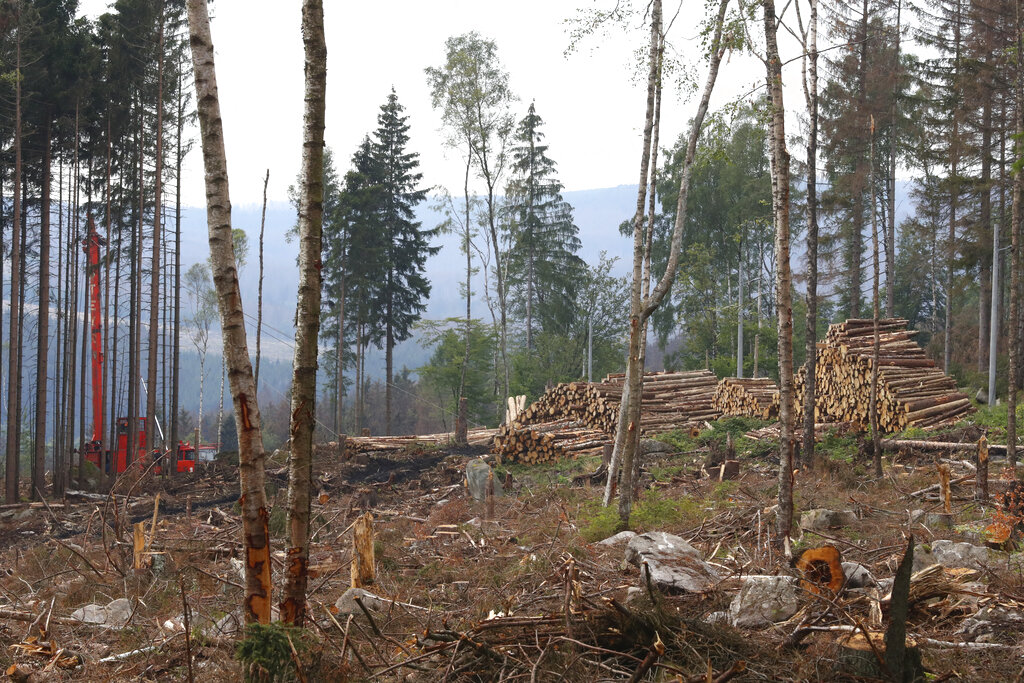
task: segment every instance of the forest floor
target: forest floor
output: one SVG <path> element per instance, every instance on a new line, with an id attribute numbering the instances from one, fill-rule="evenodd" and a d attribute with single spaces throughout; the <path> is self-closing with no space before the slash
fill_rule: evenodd
<path id="1" fill-rule="evenodd" d="M 629 680 L 687 681 L 866 680 L 842 642 L 850 629 L 885 630 L 885 588 L 844 589 L 838 596 L 800 589 L 796 614 L 754 629 L 736 628 L 723 619 L 747 575 L 799 575 L 771 539 L 777 481 L 777 443 L 743 436 L 766 423 L 733 418 L 719 421 L 694 438 L 677 432 L 661 436 L 676 452 L 655 454 L 644 464 L 643 488 L 627 526 L 637 533 L 660 531 L 682 536 L 720 578 L 701 593 L 662 591 L 624 558 L 625 546 L 598 543 L 623 529 L 615 510 L 601 507 L 602 489 L 581 476 L 598 469 L 599 457 L 532 466 L 496 465 L 497 479 L 511 483 L 490 514 L 463 486 L 466 462 L 486 451 L 415 448 L 348 459 L 320 457 L 316 463 L 309 599 L 313 622 L 305 631 L 271 630 L 247 639 L 244 657 L 236 654 L 242 587 L 236 469 L 226 465 L 169 480 L 135 474 L 118 481 L 111 496 L 72 494 L 64 502 L 0 507 L 0 663 L 15 681 L 241 681 L 254 660 L 280 675 L 256 680 L 475 680 L 572 681 Z M 946 525 L 936 496 L 918 491 L 938 482 L 935 453 L 886 454 L 884 477 L 874 478 L 854 434 L 826 433 L 812 468 L 796 473 L 796 511 L 824 508 L 855 513 L 841 527 L 795 530 L 795 552 L 829 543 L 880 581 L 892 578 L 912 533 L 922 555 L 940 538 L 984 546 L 984 529 L 999 505 L 975 502 L 970 461 L 953 458 L 953 520 Z M 1024 659 L 1019 633 L 1024 620 L 1024 560 L 1016 553 L 994 552 L 973 567 L 947 567 L 913 588 L 907 632 L 918 644 L 929 680 L 1020 681 Z M 366 510 L 373 512 L 377 575 L 358 609 L 335 604 L 349 586 L 352 522 Z M 286 470 L 281 461 L 268 464 L 275 586 L 279 586 L 285 546 Z M 935 438 L 973 442 L 987 429 L 991 443 L 999 442 L 999 416 L 983 415 Z M 739 478 L 723 482 L 707 475 L 710 463 L 721 458 L 729 434 L 740 466 Z M 132 524 L 144 522 L 147 567 L 133 570 Z M 998 463 L 992 462 L 992 492 L 1007 489 Z"/>

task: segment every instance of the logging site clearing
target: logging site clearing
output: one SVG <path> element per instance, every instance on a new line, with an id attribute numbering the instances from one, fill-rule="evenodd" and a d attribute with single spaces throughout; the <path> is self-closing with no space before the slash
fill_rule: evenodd
<path id="1" fill-rule="evenodd" d="M 652 373 L 645 376 L 635 504 L 626 524 L 602 502 L 623 377 L 555 386 L 498 430 L 469 430 L 466 446 L 453 446 L 451 434 L 407 437 L 356 437 L 317 446 L 314 459 L 308 629 L 268 628 L 278 637 L 242 638 L 244 573 L 235 464 L 224 458 L 169 479 L 134 467 L 118 477 L 109 493 L 69 490 L 62 501 L 3 505 L 1 511 L 0 635 L 6 675 L 13 681 L 240 680 L 662 680 L 666 681 L 893 680 L 898 666 L 904 679 L 1014 681 L 1023 666 L 1018 632 L 1024 622 L 1023 555 L 1017 550 L 1024 512 L 1021 487 L 1005 459 L 1005 406 L 974 408 L 919 351 L 902 321 L 883 321 L 881 400 L 890 426 L 912 425 L 883 439 L 883 476 L 874 476 L 861 413 L 863 323 L 849 321 L 833 327 L 822 347 L 814 458 L 793 472 L 796 516 L 788 558 L 774 533 L 779 455 L 778 394 L 770 380 L 716 379 L 710 372 Z M 266 469 L 274 585 L 285 568 L 287 453 L 275 452 Z"/>

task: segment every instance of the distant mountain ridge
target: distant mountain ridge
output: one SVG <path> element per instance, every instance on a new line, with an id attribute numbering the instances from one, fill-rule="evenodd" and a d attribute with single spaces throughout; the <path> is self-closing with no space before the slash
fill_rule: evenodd
<path id="1" fill-rule="evenodd" d="M 294 209 L 289 202 L 272 202 L 267 205 L 264 252 L 265 263 L 262 350 L 266 357 L 290 362 L 298 276 L 296 261 L 298 243 L 287 241 L 286 234 L 296 221 Z M 618 225 L 631 216 L 636 199 L 636 186 L 622 185 L 616 187 L 563 193 L 564 199 L 572 205 L 582 244 L 580 255 L 587 263 L 596 263 L 601 252 L 621 257 L 618 267 L 620 274 L 626 274 L 630 241 L 619 234 Z M 459 249 L 459 235 L 441 235 L 435 243 L 441 250 L 427 261 L 426 274 L 432 286 L 424 318 L 435 319 L 464 315 L 466 306 L 458 288 L 464 280 L 464 257 Z M 243 303 L 250 335 L 250 352 L 254 352 L 254 342 L 259 267 L 258 248 L 261 205 L 233 206 L 232 215 L 233 227 L 245 230 L 249 238 L 250 249 L 240 275 Z M 205 208 L 185 207 L 182 219 L 182 271 L 196 262 L 204 261 L 208 253 Z M 414 369 L 424 364 L 429 357 L 429 352 L 412 339 L 396 347 L 395 366 Z M 427 229 L 443 222 L 443 215 L 434 209 L 429 199 L 418 207 L 417 218 Z M 482 273 L 474 277 L 474 316 L 488 317 L 483 297 Z M 383 376 L 383 354 L 372 354 L 367 363 L 368 374 L 372 377 Z M 183 315 L 189 315 L 188 302 L 183 299 Z M 211 350 L 221 343 L 211 335 Z"/>

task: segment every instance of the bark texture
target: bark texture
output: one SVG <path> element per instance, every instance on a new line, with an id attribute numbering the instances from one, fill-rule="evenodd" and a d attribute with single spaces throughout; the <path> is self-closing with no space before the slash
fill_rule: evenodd
<path id="1" fill-rule="evenodd" d="M 764 0 L 764 25 L 766 37 L 766 63 L 772 108 L 771 135 L 770 139 L 773 175 L 773 202 L 776 234 L 775 239 L 777 310 L 778 322 L 778 358 L 780 382 L 780 465 L 779 474 L 777 527 L 780 537 L 788 541 L 793 519 L 793 451 L 794 446 L 792 312 L 789 231 L 790 225 L 790 160 L 785 137 L 785 113 L 781 67 L 777 39 L 777 24 L 774 0 Z"/>
<path id="2" fill-rule="evenodd" d="M 807 156 L 807 217 L 808 223 L 807 246 L 808 271 L 807 280 L 806 355 L 805 396 L 803 411 L 804 426 L 802 452 L 803 462 L 813 462 L 815 441 L 814 437 L 815 409 L 817 342 L 818 221 L 817 176 L 818 108 L 817 64 L 818 60 L 817 42 L 818 0 L 810 0 L 808 59 L 808 74 L 805 93 L 809 117 Z"/>
<path id="3" fill-rule="evenodd" d="M 315 425 L 316 382 L 321 297 L 324 136 L 327 50 L 325 36 L 322 0 L 304 0 L 302 7 L 302 30 L 305 53 L 305 104 L 299 216 L 299 265 L 300 277 L 297 306 L 291 406 L 288 509 L 290 542 L 288 550 L 283 598 L 280 608 L 283 622 L 301 627 L 306 617 L 306 593 L 308 578 L 309 535 L 313 436 Z"/>
<path id="4" fill-rule="evenodd" d="M 247 622 L 269 623 L 271 610 L 271 565 L 265 487 L 265 455 L 261 432 L 261 422 L 248 350 L 231 230 L 231 210 L 226 158 L 215 70 L 213 46 L 206 0 L 187 0 L 187 7 L 205 173 L 210 252 L 214 283 L 216 290 L 238 438 L 243 540 L 246 555 L 244 616 Z"/>
<path id="5" fill-rule="evenodd" d="M 631 297 L 630 336 L 625 382 L 614 451 L 605 493 L 605 505 L 609 503 L 619 462 L 621 462 L 621 479 L 618 511 L 621 519 L 628 520 L 632 504 L 635 457 L 639 436 L 644 356 L 642 352 L 645 322 L 661 303 L 675 278 L 681 254 L 689 185 L 698 140 L 717 78 L 724 52 L 722 35 L 728 0 L 720 0 L 709 56 L 709 68 L 700 102 L 691 123 L 678 196 L 676 217 L 665 271 L 647 297 L 640 297 L 643 290 L 643 257 L 644 199 L 648 178 L 658 76 L 659 49 L 663 38 L 661 31 L 661 2 L 655 0 L 652 10 L 652 22 L 648 97 L 637 206 L 633 222 L 634 232 L 634 258 Z"/>

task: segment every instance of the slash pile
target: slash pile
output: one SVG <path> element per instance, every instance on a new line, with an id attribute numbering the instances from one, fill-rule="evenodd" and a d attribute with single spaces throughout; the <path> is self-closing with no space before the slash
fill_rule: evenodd
<path id="1" fill-rule="evenodd" d="M 556 385 L 520 413 L 513 423 L 500 427 L 495 437 L 493 451 L 508 460 L 535 463 L 599 452 L 614 438 L 624 383 L 624 374 L 608 375 L 603 381 L 594 383 L 576 382 Z M 655 433 L 688 426 L 716 418 L 721 414 L 712 404 L 717 384 L 715 375 L 708 371 L 689 372 L 662 372 L 645 374 L 640 428 L 642 433 Z"/>
<path id="2" fill-rule="evenodd" d="M 957 390 L 955 381 L 940 370 L 913 339 L 918 331 L 906 329 L 907 321 L 903 319 L 881 319 L 879 326 L 880 340 L 878 396 L 879 429 L 885 432 L 897 432 L 911 427 L 930 428 L 952 423 L 974 410 L 967 395 Z M 824 343 L 818 344 L 815 399 L 815 422 L 849 421 L 865 429 L 870 422 L 870 396 L 873 350 L 873 321 L 869 319 L 852 319 L 842 323 L 831 325 Z M 802 405 L 804 392 L 805 372 L 802 367 L 796 377 L 796 404 Z"/>
<path id="3" fill-rule="evenodd" d="M 778 386 L 769 378 L 724 378 L 718 383 L 713 402 L 714 407 L 726 416 L 752 417 L 765 420 L 773 419 L 778 416 L 780 402 Z"/>

